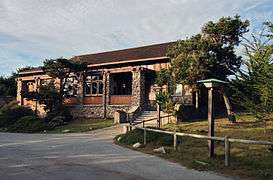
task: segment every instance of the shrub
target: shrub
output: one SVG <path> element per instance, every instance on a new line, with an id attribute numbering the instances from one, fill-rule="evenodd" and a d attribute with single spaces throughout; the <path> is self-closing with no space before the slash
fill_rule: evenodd
<path id="1" fill-rule="evenodd" d="M 68 122 L 72 120 L 72 114 L 71 116 L 69 109 L 65 108 L 64 108 L 64 110 L 60 111 L 55 111 L 47 113 L 46 118 L 45 116 L 44 121 L 48 123 L 52 121 L 54 118 L 58 117 L 62 117 L 63 122 Z"/>
<path id="2" fill-rule="evenodd" d="M 63 116 L 55 116 L 55 117 L 51 119 L 48 123 L 48 125 L 50 128 L 54 128 L 58 126 L 60 126 L 64 124 L 66 118 Z"/>
<path id="3" fill-rule="evenodd" d="M 0 127 L 7 127 L 15 123 L 16 123 L 16 121 L 25 116 L 34 116 L 34 112 L 29 108 L 17 105 L 18 104 L 13 101 L 8 104 L 2 107 L 0 111 L 1 112 L 0 117 Z"/>
<path id="4" fill-rule="evenodd" d="M 43 130 L 48 129 L 48 128 L 45 123 L 36 116 L 25 116 L 21 118 L 17 121 L 17 122 L 11 125 L 8 129 L 9 131 L 14 132 L 22 132 L 26 133 L 39 132 Z"/>

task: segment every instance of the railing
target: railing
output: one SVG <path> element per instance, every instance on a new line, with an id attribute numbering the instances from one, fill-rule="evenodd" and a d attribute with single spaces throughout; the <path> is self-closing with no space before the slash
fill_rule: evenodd
<path id="1" fill-rule="evenodd" d="M 142 124 L 143 129 L 145 127 L 145 123 L 148 122 L 156 120 L 158 120 L 158 117 L 154 118 L 152 118 L 145 120 L 144 120 L 140 122 L 131 122 L 131 125 L 135 126 L 139 124 Z M 171 117 L 174 115 L 168 115 L 164 116 L 160 116 L 160 120 L 167 117 Z"/>
<path id="2" fill-rule="evenodd" d="M 147 143 L 147 131 L 148 131 L 173 135 L 173 146 L 174 150 L 177 150 L 177 136 L 186 137 L 190 137 L 200 139 L 212 140 L 224 142 L 224 146 L 225 162 L 225 166 L 229 166 L 230 164 L 230 143 L 240 143 L 249 144 L 264 145 L 268 145 L 273 146 L 273 142 L 267 141 L 263 141 L 247 140 L 241 139 L 229 138 L 228 136 L 222 137 L 217 137 L 215 136 L 211 137 L 204 135 L 195 134 L 176 132 L 177 131 L 171 132 L 173 131 L 167 131 L 156 129 L 147 128 L 143 127 L 138 127 L 134 125 L 130 125 L 130 130 L 133 126 L 135 129 L 139 129 L 143 130 L 144 135 L 143 138 L 144 145 L 148 144 Z"/>

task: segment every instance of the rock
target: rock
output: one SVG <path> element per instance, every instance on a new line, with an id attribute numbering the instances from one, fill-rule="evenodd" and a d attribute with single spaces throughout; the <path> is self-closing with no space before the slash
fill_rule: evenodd
<path id="1" fill-rule="evenodd" d="M 64 130 L 63 129 L 62 133 L 69 133 L 71 131 L 68 129 Z"/>
<path id="2" fill-rule="evenodd" d="M 93 130 L 93 128 L 91 127 L 89 127 L 89 130 Z"/>
<path id="3" fill-rule="evenodd" d="M 153 148 L 153 152 L 165 154 L 166 152 L 163 146 L 162 147 L 154 149 Z"/>
<path id="4" fill-rule="evenodd" d="M 141 143 L 137 142 L 138 143 L 133 144 L 133 148 L 140 148 L 141 147 Z"/>

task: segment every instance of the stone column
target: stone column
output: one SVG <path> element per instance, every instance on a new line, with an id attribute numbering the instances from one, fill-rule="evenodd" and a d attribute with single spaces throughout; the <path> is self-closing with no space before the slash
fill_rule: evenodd
<path id="1" fill-rule="evenodd" d="M 144 101 L 144 94 L 145 89 L 144 84 L 145 86 L 144 78 L 144 74 L 142 69 L 140 68 L 134 68 L 132 72 L 132 100 L 131 105 L 134 106 L 141 106 L 142 108 Z"/>
<path id="2" fill-rule="evenodd" d="M 23 85 L 22 80 L 23 79 L 17 79 L 17 94 L 16 99 L 19 105 L 23 105 L 23 99 L 21 94 L 22 88 L 22 83 Z"/>
<path id="3" fill-rule="evenodd" d="M 103 102 L 104 114 L 104 118 L 108 117 L 107 116 L 107 107 L 110 103 L 110 93 L 111 95 L 110 85 L 111 81 L 110 83 L 110 73 L 109 71 L 105 71 L 103 77 L 104 87 L 103 87 L 104 89 L 103 94 L 104 92 L 103 97 Z"/>
<path id="4" fill-rule="evenodd" d="M 107 110 L 107 103 L 109 100 L 108 101 L 109 97 L 109 76 L 110 78 L 109 72 L 105 71 L 103 71 L 103 94 L 102 98 L 103 112 L 103 118 L 106 118 Z"/>
<path id="5" fill-rule="evenodd" d="M 79 73 L 78 76 L 77 80 L 78 80 L 77 95 L 77 99 L 80 105 L 83 105 L 84 91 L 84 84 L 85 78 L 83 74 L 84 73 Z"/>

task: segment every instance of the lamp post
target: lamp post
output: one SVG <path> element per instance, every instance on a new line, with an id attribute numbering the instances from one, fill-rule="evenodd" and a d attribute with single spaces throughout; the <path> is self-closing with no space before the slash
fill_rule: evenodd
<path id="1" fill-rule="evenodd" d="M 214 103 L 213 90 L 218 87 L 222 85 L 223 84 L 227 83 L 226 81 L 222 81 L 217 79 L 208 79 L 204 80 L 196 81 L 199 83 L 203 83 L 208 90 L 208 135 L 209 137 L 213 137 L 214 135 L 214 114 L 213 105 Z M 211 159 L 214 155 L 214 140 L 210 140 L 212 139 L 208 140 L 209 156 Z"/>
<path id="2" fill-rule="evenodd" d="M 158 102 L 156 102 L 157 106 L 157 122 L 159 129 L 161 126 L 161 119 L 160 115 L 161 109 L 161 104 Z M 158 93 L 162 92 L 162 87 L 161 87 L 157 85 L 155 85 L 154 88 L 155 92 Z"/>

